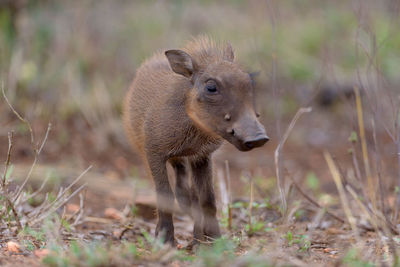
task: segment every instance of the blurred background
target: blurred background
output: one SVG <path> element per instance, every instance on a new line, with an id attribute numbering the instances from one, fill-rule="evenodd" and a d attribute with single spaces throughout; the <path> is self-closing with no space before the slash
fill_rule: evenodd
<path id="1" fill-rule="evenodd" d="M 139 157 L 130 149 L 121 124 L 121 107 L 123 99 L 139 65 L 156 51 L 182 47 L 193 35 L 206 34 L 218 41 L 229 41 L 235 50 L 235 58 L 250 72 L 259 72 L 256 81 L 258 108 L 271 140 L 265 147 L 246 153 L 238 152 L 228 143 L 214 155 L 216 173 L 229 161 L 233 183 L 238 195 L 248 190 L 246 176 L 253 175 L 258 186 L 272 197 L 276 195 L 274 152 L 296 111 L 301 107 L 311 106 L 314 110 L 299 119 L 284 146 L 281 157 L 284 176 L 290 176 L 305 184 L 309 190 L 336 193 L 323 156 L 323 151 L 328 151 L 336 158 L 344 173 L 356 179 L 363 175 L 354 92 L 355 85 L 360 89 L 372 172 L 383 177 L 385 191 L 394 192 L 399 172 L 399 95 L 400 47 L 399 2 L 394 0 L 280 1 L 203 0 L 199 1 L 126 1 L 86 0 L 76 1 L 17 0 L 0 0 L 0 78 L 9 101 L 19 113 L 31 122 L 37 143 L 44 137 L 49 121 L 52 128 L 39 162 L 47 168 L 84 169 L 91 163 L 99 174 L 119 180 L 137 178 L 147 181 Z M 8 145 L 7 132 L 15 131 L 13 163 L 22 166 L 30 164 L 33 155 L 27 126 L 17 119 L 2 97 L 0 104 L 0 151 L 5 160 Z M 358 162 L 362 174 L 357 174 L 353 166 Z"/>

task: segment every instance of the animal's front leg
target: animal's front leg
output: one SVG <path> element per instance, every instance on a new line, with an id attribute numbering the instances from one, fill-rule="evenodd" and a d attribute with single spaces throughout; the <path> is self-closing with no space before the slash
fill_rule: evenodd
<path id="1" fill-rule="evenodd" d="M 174 199 L 174 195 L 171 188 L 169 183 L 168 178 L 166 167 L 166 161 L 155 157 L 148 157 L 148 162 L 150 169 L 152 175 L 154 180 L 156 190 L 157 200 L 158 217 L 158 221 L 156 229 L 156 236 L 162 239 L 165 243 L 169 243 L 175 246 L 174 233 L 173 217 Z"/>
<path id="2" fill-rule="evenodd" d="M 210 155 L 201 159 L 191 163 L 192 170 L 193 174 L 193 185 L 197 192 L 199 199 L 199 204 L 201 213 L 203 218 L 202 223 L 202 229 L 204 237 L 212 240 L 216 238 L 220 237 L 220 230 L 216 214 L 217 211 L 214 191 L 212 177 L 212 171 Z"/>

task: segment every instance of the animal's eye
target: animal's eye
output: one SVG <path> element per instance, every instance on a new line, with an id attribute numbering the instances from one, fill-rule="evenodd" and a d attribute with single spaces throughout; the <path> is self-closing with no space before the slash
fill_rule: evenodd
<path id="1" fill-rule="evenodd" d="M 207 82 L 205 88 L 208 93 L 216 93 L 217 91 L 217 86 L 215 82 L 216 81 L 210 80 L 208 81 Z"/>

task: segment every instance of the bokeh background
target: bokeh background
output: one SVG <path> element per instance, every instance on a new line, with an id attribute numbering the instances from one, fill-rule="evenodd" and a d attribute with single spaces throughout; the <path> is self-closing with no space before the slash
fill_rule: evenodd
<path id="1" fill-rule="evenodd" d="M 252 266 L 277 265 L 371 266 L 398 265 L 400 189 L 400 0 L 219 0 L 186 0 L 0 0 L 0 85 L 5 94 L 0 94 L 0 168 L 2 172 L 7 156 L 9 132 L 14 132 L 11 162 L 2 177 L 0 204 L 0 264 L 7 266 L 42 266 L 46 260 L 49 266 L 132 266 L 132 263 L 181 266 Z M 182 47 L 186 41 L 198 35 L 207 35 L 219 42 L 229 41 L 234 48 L 236 60 L 256 76 L 257 109 L 271 139 L 265 146 L 246 153 L 237 151 L 232 145 L 226 144 L 214 154 L 214 176 L 221 229 L 226 237 L 209 250 L 204 250 L 195 255 L 179 250 L 168 252 L 152 239 L 156 225 L 154 188 L 137 154 L 131 150 L 122 128 L 121 113 L 123 100 L 138 66 L 155 52 Z M 177 211 L 174 216 L 176 239 L 183 246 L 192 241 L 193 220 Z M 333 158 L 330 167 L 336 166 L 345 192 L 340 197 L 324 156 Z M 26 256 L 13 257 L 4 248 L 10 239 L 20 243 Z M 311 107 L 312 111 L 298 118 L 290 132 L 286 131 L 298 109 Z M 34 141 L 32 145 L 29 125 L 20 120 L 8 105 L 6 99 L 20 115 L 31 124 Z M 44 247 L 51 250 L 43 262 L 35 253 Z M 73 182 L 89 165 L 93 166 L 78 183 Z M 44 138 L 45 144 L 38 158 L 36 152 Z M 27 228 L 18 230 L 18 217 Z M 281 195 L 286 196 L 287 210 L 282 203 Z M 41 221 L 31 222 L 33 216 L 41 216 Z M 279 143 L 282 149 L 276 158 L 275 153 Z M 21 190 L 24 178 L 29 182 Z M 277 168 L 282 182 L 277 182 Z M 285 132 L 290 135 L 283 144 Z M 355 217 L 354 226 L 348 214 Z M 344 213 L 347 204 L 351 212 Z M 69 200 L 69 193 L 77 195 Z M 51 122 L 51 131 L 45 134 Z"/>
<path id="2" fill-rule="evenodd" d="M 140 160 L 130 149 L 121 124 L 121 103 L 138 66 L 156 51 L 180 47 L 193 36 L 207 34 L 219 42 L 229 41 L 235 49 L 236 59 L 251 72 L 257 72 L 257 105 L 271 140 L 265 147 L 246 153 L 239 152 L 228 144 L 215 154 L 216 173 L 228 159 L 237 194 L 245 193 L 248 188 L 246 173 L 255 177 L 259 186 L 272 197 L 276 196 L 274 152 L 296 111 L 301 107 L 312 106 L 313 112 L 301 116 L 282 151 L 282 168 L 286 174 L 306 183 L 310 190 L 317 187 L 323 192 L 336 193 L 323 156 L 323 151 L 329 151 L 350 177 L 358 178 L 353 169 L 354 159 L 349 149 L 355 153 L 363 172 L 358 133 L 357 116 L 354 97 L 354 85 L 361 90 L 368 145 L 373 174 L 384 177 L 384 189 L 394 193 L 399 173 L 398 157 L 399 139 L 399 95 L 400 47 L 399 2 L 394 0 L 382 1 L 365 0 L 353 1 L 273 1 L 208 0 L 196 1 L 108 1 L 102 0 L 88 1 L 0 0 L 0 78 L 7 96 L 16 110 L 31 122 L 36 139 L 41 140 L 50 121 L 53 126 L 39 162 L 49 168 L 83 169 L 90 164 L 101 174 L 119 179 L 146 179 Z M 2 98 L 0 102 L 0 151 L 5 157 L 7 148 L 7 133 L 12 129 L 15 133 L 13 164 L 30 164 L 33 155 L 30 143 L 29 130 L 13 113 Z"/>

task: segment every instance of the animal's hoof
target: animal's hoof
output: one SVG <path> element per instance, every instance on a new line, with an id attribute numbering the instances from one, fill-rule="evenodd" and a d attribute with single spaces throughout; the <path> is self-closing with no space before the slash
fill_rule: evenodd
<path id="1" fill-rule="evenodd" d="M 218 223 L 217 221 L 214 222 L 204 226 L 203 232 L 204 234 L 204 238 L 206 242 L 214 242 L 216 238 L 217 239 L 221 237 L 221 234 Z"/>
<path id="2" fill-rule="evenodd" d="M 176 247 L 177 245 L 177 243 L 174 237 L 173 236 L 171 237 L 166 237 L 163 241 L 164 244 L 167 245 L 171 246 L 172 247 Z"/>
<path id="3" fill-rule="evenodd" d="M 186 251 L 190 251 L 192 252 L 196 251 L 199 247 L 200 246 L 200 242 L 194 239 L 194 240 L 191 241 L 185 248 Z"/>

